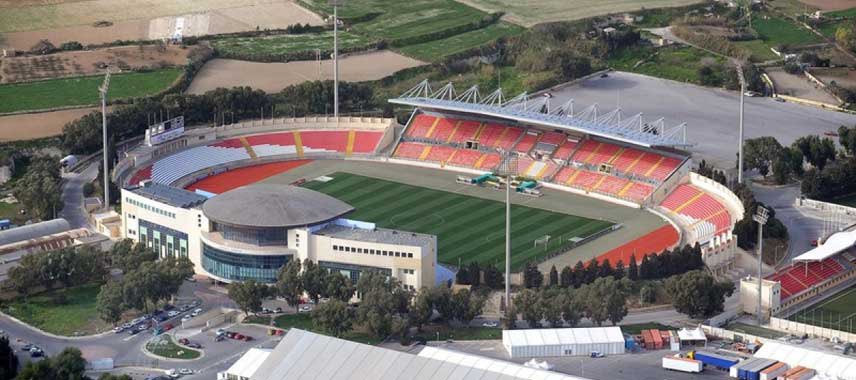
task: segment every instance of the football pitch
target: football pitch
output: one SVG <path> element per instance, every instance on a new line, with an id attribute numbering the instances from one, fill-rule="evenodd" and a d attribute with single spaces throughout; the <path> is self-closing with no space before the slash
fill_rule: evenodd
<path id="1" fill-rule="evenodd" d="M 836 294 L 824 301 L 799 312 L 788 318 L 789 320 L 852 333 L 856 332 L 856 285 Z"/>
<path id="2" fill-rule="evenodd" d="M 350 204 L 356 209 L 348 218 L 375 223 L 381 228 L 388 228 L 436 235 L 438 240 L 438 262 L 454 265 L 465 264 L 475 261 L 500 267 L 504 265 L 504 226 L 505 204 L 501 202 L 454 193 L 342 172 L 327 175 L 333 179 L 327 182 L 311 181 L 304 183 L 304 187 L 325 193 Z M 515 271 L 532 261 L 558 249 L 573 238 L 584 238 L 612 226 L 611 222 L 591 219 L 519 205 L 511 205 L 512 236 L 512 267 Z M 535 246 L 535 241 L 547 235 L 551 236 L 548 244 Z"/>

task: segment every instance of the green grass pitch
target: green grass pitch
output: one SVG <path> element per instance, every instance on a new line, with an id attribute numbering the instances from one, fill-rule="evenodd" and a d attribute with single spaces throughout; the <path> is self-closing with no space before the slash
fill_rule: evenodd
<path id="1" fill-rule="evenodd" d="M 380 227 L 438 235 L 438 262 L 455 265 L 475 262 L 504 266 L 504 203 L 445 191 L 431 189 L 347 173 L 335 173 L 328 176 L 334 179 L 328 182 L 310 181 L 303 186 L 330 195 L 350 204 L 356 209 L 348 218 L 376 223 Z M 520 269 L 528 262 L 556 249 L 564 242 L 573 237 L 585 237 L 609 227 L 612 223 L 512 204 L 512 269 Z M 549 247 L 540 246 L 534 248 L 534 241 L 545 235 L 551 235 Z"/>
<path id="2" fill-rule="evenodd" d="M 853 333 L 856 332 L 856 286 L 855 286 L 836 294 L 822 302 L 799 312 L 787 319 L 794 321 L 837 330 L 846 331 Z"/>

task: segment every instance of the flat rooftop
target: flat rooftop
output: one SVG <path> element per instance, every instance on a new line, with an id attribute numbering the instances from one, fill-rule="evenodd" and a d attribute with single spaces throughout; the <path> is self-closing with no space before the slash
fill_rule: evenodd
<path id="1" fill-rule="evenodd" d="M 186 190 L 149 181 L 142 186 L 134 187 L 128 189 L 134 193 L 150 199 L 176 207 L 185 208 L 191 208 L 199 205 L 205 202 L 208 198 L 202 195 Z"/>
<path id="2" fill-rule="evenodd" d="M 436 237 L 433 235 L 409 232 L 390 229 L 377 228 L 373 229 L 366 229 L 341 226 L 333 224 L 329 225 L 317 231 L 312 234 L 327 236 L 335 238 L 354 240 L 367 242 L 426 247 L 434 243 Z"/>

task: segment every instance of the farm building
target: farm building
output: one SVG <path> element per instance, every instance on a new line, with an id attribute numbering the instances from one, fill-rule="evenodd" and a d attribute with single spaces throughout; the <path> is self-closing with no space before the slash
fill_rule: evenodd
<path id="1" fill-rule="evenodd" d="M 527 357 L 587 356 L 594 352 L 598 352 L 605 355 L 620 354 L 624 353 L 625 340 L 619 327 L 599 327 L 595 328 L 567 328 L 545 329 L 515 330 L 503 330 L 503 345 L 512 358 Z"/>

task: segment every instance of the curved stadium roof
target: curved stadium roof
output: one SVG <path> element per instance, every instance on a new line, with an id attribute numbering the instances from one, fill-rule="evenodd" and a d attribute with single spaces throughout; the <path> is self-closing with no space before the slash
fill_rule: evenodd
<path id="1" fill-rule="evenodd" d="M 216 196 L 205 202 L 202 208 L 205 215 L 213 221 L 224 224 L 243 227 L 292 227 L 310 225 L 326 222 L 337 218 L 354 210 L 352 206 L 335 198 L 319 192 L 299 187 L 284 185 L 261 184 L 242 187 Z"/>

